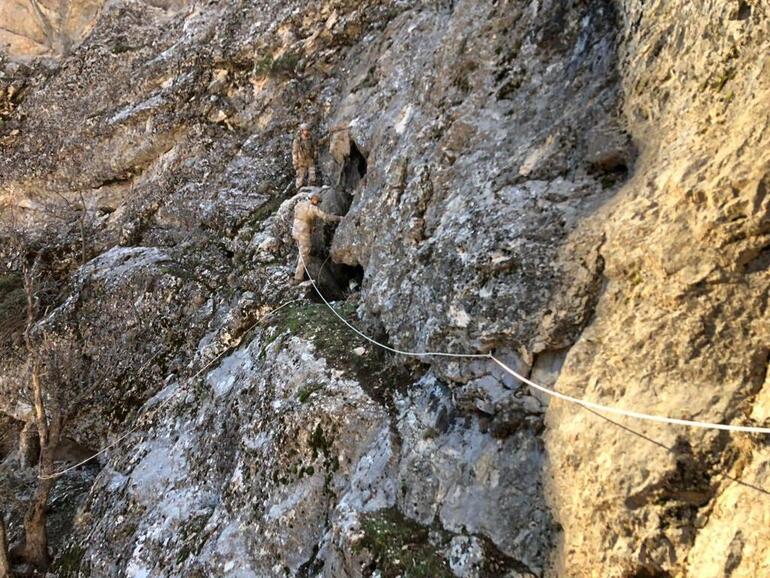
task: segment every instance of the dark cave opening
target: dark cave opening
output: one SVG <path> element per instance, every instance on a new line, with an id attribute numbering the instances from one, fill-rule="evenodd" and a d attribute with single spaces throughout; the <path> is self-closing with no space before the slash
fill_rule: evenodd
<path id="1" fill-rule="evenodd" d="M 318 289 L 326 300 L 331 301 L 343 300 L 353 293 L 359 291 L 363 282 L 364 274 L 363 267 L 335 263 L 328 259 L 321 261 L 314 259 L 308 266 L 310 273 L 317 282 Z M 322 301 L 314 289 L 310 287 L 307 294 L 307 298 L 314 302 L 320 303 Z"/>
<path id="2" fill-rule="evenodd" d="M 737 20 L 744 20 L 748 19 L 751 15 L 752 9 L 751 5 L 744 0 L 740 0 L 737 10 L 735 10 L 733 17 L 730 19 Z"/>
<path id="3" fill-rule="evenodd" d="M 351 193 L 357 189 L 360 183 L 366 175 L 368 167 L 366 158 L 360 150 L 354 140 L 350 139 L 350 153 L 342 167 L 340 178 L 340 187 L 346 192 Z"/>
<path id="4" fill-rule="evenodd" d="M 363 282 L 365 270 L 359 265 L 351 266 L 349 265 L 339 264 L 335 266 L 338 268 L 339 278 L 347 281 L 347 287 L 349 292 L 354 292 L 359 290 Z"/>
<path id="5" fill-rule="evenodd" d="M 346 215 L 349 210 L 354 197 L 367 173 L 368 165 L 366 157 L 361 151 L 352 138 L 349 142 L 350 152 L 342 166 L 337 180 L 338 202 L 336 208 L 338 214 Z"/>
<path id="6" fill-rule="evenodd" d="M 321 238 L 316 238 L 315 247 L 324 246 L 324 253 L 313 256 L 307 266 L 311 275 L 317 282 L 318 288 L 326 300 L 335 301 L 344 299 L 361 288 L 364 276 L 364 269 L 359 265 L 349 265 L 333 262 L 326 248 L 330 247 L 333 239 L 331 226 L 326 225 Z M 366 157 L 351 138 L 349 142 L 350 151 L 340 169 L 337 180 L 337 186 L 332 188 L 325 196 L 322 206 L 323 210 L 338 215 L 346 215 L 349 211 L 356 194 L 367 173 L 368 165 Z M 316 302 L 322 301 L 311 286 L 306 297 Z"/>
<path id="7" fill-rule="evenodd" d="M 626 181 L 629 177 L 629 169 L 626 163 L 620 163 L 595 174 L 601 184 L 603 189 L 610 189 Z"/>

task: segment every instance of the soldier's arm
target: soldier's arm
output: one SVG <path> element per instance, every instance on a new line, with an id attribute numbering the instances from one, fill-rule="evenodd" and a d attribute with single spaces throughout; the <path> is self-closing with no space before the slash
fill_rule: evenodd
<path id="1" fill-rule="evenodd" d="M 297 139 L 295 138 L 292 145 L 292 164 L 296 167 L 298 162 L 299 150 L 299 143 Z"/>
<path id="2" fill-rule="evenodd" d="M 339 222 L 343 219 L 342 218 L 341 216 L 328 213 L 321 211 L 323 215 L 323 219 L 327 222 Z"/>
<path id="3" fill-rule="evenodd" d="M 326 222 L 337 222 L 341 221 L 342 217 L 337 215 L 330 214 L 322 210 L 317 207 L 313 206 L 314 212 L 314 216 L 321 219 Z"/>

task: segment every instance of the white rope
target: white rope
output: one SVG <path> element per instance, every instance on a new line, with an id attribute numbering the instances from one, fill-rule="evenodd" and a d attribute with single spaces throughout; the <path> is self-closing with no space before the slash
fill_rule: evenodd
<path id="1" fill-rule="evenodd" d="M 393 348 L 377 341 L 363 333 L 351 324 L 337 312 L 321 293 L 307 268 L 300 252 L 299 257 L 308 276 L 308 277 L 316 292 L 333 314 L 348 327 L 362 338 L 375 345 L 388 351 L 405 356 L 417 357 L 434 356 L 460 358 L 488 358 L 489 354 L 468 354 L 440 352 L 412 352 Z"/>
<path id="2" fill-rule="evenodd" d="M 107 451 L 119 443 L 137 429 L 134 427 L 112 443 L 102 449 L 84 460 L 66 469 L 46 476 L 40 474 L 38 478 L 43 480 L 48 479 L 54 479 L 59 477 L 72 470 L 84 465 Z M 135 375 L 140 376 L 149 365 L 160 353 L 159 351 L 151 356 L 140 368 Z M 92 387 L 92 391 L 96 390 Z"/>
<path id="3" fill-rule="evenodd" d="M 468 354 L 437 352 L 414 352 L 395 349 L 379 342 L 361 332 L 338 313 L 322 294 L 311 275 L 300 252 L 299 257 L 314 289 L 325 304 L 337 318 L 357 334 L 369 342 L 388 351 L 405 356 L 420 357 L 433 356 L 463 358 L 488 358 L 509 374 L 533 388 L 549 396 L 571 403 L 602 412 L 659 423 L 699 428 L 736 432 L 762 434 L 770 434 L 770 428 L 764 427 L 734 425 L 673 418 L 624 409 L 592 402 L 567 395 L 535 382 L 517 372 L 490 353 L 484 354 Z"/>
<path id="4" fill-rule="evenodd" d="M 48 475 L 39 475 L 38 478 L 42 480 L 53 479 L 57 478 L 73 470 L 82 466 L 107 452 L 115 447 L 132 434 L 138 430 L 139 424 L 137 419 L 137 423 L 115 440 L 98 451 L 86 459 L 64 469 Z M 245 335 L 259 323 L 263 320 L 289 305 L 300 301 L 300 299 L 295 299 L 285 303 L 257 318 L 244 332 L 238 342 L 228 347 L 206 364 L 187 380 L 188 383 L 196 379 L 226 354 L 240 345 Z M 184 387 L 180 387 L 169 395 L 158 404 L 154 409 L 156 411 L 165 405 L 179 393 L 184 391 Z M 143 365 L 142 370 L 149 364 L 149 361 Z M 154 355 L 150 361 L 156 357 Z"/>
<path id="5" fill-rule="evenodd" d="M 577 398 L 561 393 L 542 385 L 538 384 L 516 372 L 493 355 L 489 354 L 489 358 L 507 372 L 535 389 L 553 397 L 588 408 L 613 414 L 661 423 L 708 429 L 747 433 L 770 434 L 770 428 L 725 424 L 682 419 L 655 415 L 600 404 Z"/>
<path id="6" fill-rule="evenodd" d="M 439 352 L 416 352 L 393 348 L 366 335 L 337 312 L 331 304 L 323 295 L 309 271 L 300 253 L 299 258 L 314 290 L 333 314 L 350 329 L 365 340 L 383 349 L 399 355 L 414 357 L 439 357 L 477 359 L 484 358 L 489 359 L 509 374 L 533 388 L 547 395 L 566 402 L 575 404 L 597 411 L 654 422 L 673 425 L 736 432 L 762 434 L 770 434 L 770 428 L 716 423 L 667 417 L 629 410 L 592 402 L 567 395 L 535 382 L 514 370 L 490 353 L 478 354 Z M 89 457 L 67 468 L 48 475 L 39 475 L 38 479 L 54 479 L 82 466 L 114 448 L 139 429 L 137 423 L 118 438 Z M 227 348 L 210 361 L 188 379 L 188 382 L 197 378 L 227 353 L 240 345 L 242 338 L 237 343 Z M 287 306 L 300 300 L 295 299 L 285 303 L 261 316 L 244 332 L 244 336 L 260 322 Z M 154 410 L 160 409 L 185 388 L 180 387 L 159 403 Z M 141 367 L 140 372 L 156 357 L 157 353 Z"/>

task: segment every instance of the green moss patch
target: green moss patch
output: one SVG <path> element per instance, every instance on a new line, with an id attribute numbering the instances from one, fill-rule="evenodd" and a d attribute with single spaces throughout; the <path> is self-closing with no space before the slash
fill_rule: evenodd
<path id="1" fill-rule="evenodd" d="M 377 569 L 383 578 L 441 578 L 453 576 L 446 559 L 453 534 L 445 530 L 438 524 L 429 528 L 407 518 L 396 509 L 392 508 L 364 515 L 361 524 L 364 536 L 361 542 L 356 546 L 357 550 L 367 549 L 372 555 Z M 511 575 L 534 575 L 532 571 L 523 564 L 505 555 L 485 536 L 474 536 L 479 542 L 483 552 L 483 561 L 477 569 L 479 578 L 498 578 Z"/>
<path id="2" fill-rule="evenodd" d="M 298 401 L 301 403 L 305 403 L 310 398 L 312 394 L 324 388 L 323 384 L 313 383 L 314 384 L 309 384 L 301 388 L 297 396 Z"/>
<path id="3" fill-rule="evenodd" d="M 62 578 L 77 578 L 78 576 L 85 575 L 80 573 L 82 561 L 85 553 L 85 549 L 75 544 L 68 546 L 56 559 L 53 565 L 52 569 L 57 577 Z"/>
<path id="4" fill-rule="evenodd" d="M 287 330 L 292 334 L 311 341 L 320 355 L 334 368 L 352 374 L 371 398 L 387 407 L 391 406 L 392 392 L 403 389 L 419 377 L 395 361 L 392 355 L 368 342 L 345 326 L 324 304 L 304 302 L 287 307 L 277 313 L 272 322 L 278 328 L 272 339 Z M 334 304 L 337 312 L 354 325 L 358 324 L 353 303 Z M 306 402 L 314 392 L 321 390 L 309 384 L 299 392 L 300 402 Z M 353 350 L 362 346 L 366 352 L 362 355 L 356 355 Z"/>
<path id="5" fill-rule="evenodd" d="M 26 300 L 21 277 L 15 274 L 0 275 L 0 339 L 4 340 L 18 334 L 23 330 L 26 318 Z"/>
<path id="6" fill-rule="evenodd" d="M 383 578 L 449 578 L 453 576 L 438 548 L 430 542 L 429 529 L 405 517 L 398 510 L 390 509 L 367 515 L 361 520 L 364 537 L 357 547 L 366 549 L 373 555 L 375 563 Z"/>
<path id="7" fill-rule="evenodd" d="M 266 55 L 255 60 L 252 71 L 255 77 L 260 77 L 269 76 L 273 77 L 280 76 L 291 77 L 296 74 L 301 58 L 300 54 L 295 52 L 288 52 L 274 59 L 271 55 Z"/>

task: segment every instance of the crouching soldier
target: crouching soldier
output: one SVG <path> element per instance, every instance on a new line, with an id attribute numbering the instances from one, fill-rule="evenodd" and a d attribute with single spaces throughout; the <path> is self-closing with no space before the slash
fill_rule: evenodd
<path id="1" fill-rule="evenodd" d="M 340 222 L 342 217 L 324 212 L 317 206 L 321 199 L 320 195 L 313 193 L 310 197 L 309 201 L 301 201 L 295 206 L 292 233 L 292 237 L 296 240 L 299 253 L 297 265 L 294 277 L 294 281 L 298 283 L 302 282 L 304 275 L 304 268 L 303 263 L 308 265 L 312 246 L 311 241 L 313 226 L 316 219 L 320 219 L 326 222 Z"/>
<path id="2" fill-rule="evenodd" d="M 293 142 L 292 151 L 292 159 L 296 174 L 296 186 L 298 189 L 302 187 L 307 176 L 308 185 L 313 186 L 316 184 L 316 169 L 315 165 L 316 153 L 316 144 L 311 134 L 309 125 L 303 123 Z"/>

